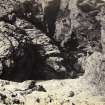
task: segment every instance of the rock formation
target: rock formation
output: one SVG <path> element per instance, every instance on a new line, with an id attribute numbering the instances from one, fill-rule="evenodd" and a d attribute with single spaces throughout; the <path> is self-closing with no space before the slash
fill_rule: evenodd
<path id="1" fill-rule="evenodd" d="M 105 32 L 105 1 L 97 0 L 2 0 L 0 3 L 0 80 L 0 105 L 63 105 L 104 105 L 105 101 L 104 94 L 105 96 L 105 78 L 104 80 L 105 74 L 105 62 L 105 40 L 104 36 Z"/>

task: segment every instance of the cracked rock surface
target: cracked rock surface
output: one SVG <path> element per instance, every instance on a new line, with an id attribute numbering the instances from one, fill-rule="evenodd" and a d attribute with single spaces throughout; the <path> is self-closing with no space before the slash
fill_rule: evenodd
<path id="1" fill-rule="evenodd" d="M 0 3 L 0 105 L 104 105 L 105 103 L 105 48 L 105 0 L 1 0 Z"/>

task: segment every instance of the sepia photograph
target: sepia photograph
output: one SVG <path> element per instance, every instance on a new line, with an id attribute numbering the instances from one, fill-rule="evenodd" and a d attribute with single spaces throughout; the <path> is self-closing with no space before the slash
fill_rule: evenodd
<path id="1" fill-rule="evenodd" d="M 105 0 L 0 0 L 0 105 L 105 105 Z"/>

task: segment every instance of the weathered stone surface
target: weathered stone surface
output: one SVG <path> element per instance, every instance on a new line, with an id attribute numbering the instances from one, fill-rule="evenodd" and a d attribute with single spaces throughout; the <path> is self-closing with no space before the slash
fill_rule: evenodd
<path id="1" fill-rule="evenodd" d="M 105 3 L 100 0 L 2 0 L 0 3 L 0 78 L 9 80 L 10 81 L 2 80 L 0 82 L 0 104 L 3 105 L 17 104 L 22 105 L 77 105 L 102 105 L 105 103 L 104 94 L 105 96 L 105 91 L 104 87 L 105 83 L 104 77 L 105 75 L 104 71 L 105 67 L 104 61 L 105 43 L 104 37 L 105 31 Z M 44 81 L 49 79 L 68 79 L 60 81 L 56 80 Z M 17 82 L 10 82 L 11 80 L 14 81 L 19 81 Z M 75 80 L 72 80 L 66 78 L 72 78 Z M 76 80 L 75 78 L 82 76 Z M 18 83 L 18 82 L 23 81 L 25 82 Z"/>
<path id="2" fill-rule="evenodd" d="M 61 55 L 60 57 L 60 52 L 59 48 L 55 45 L 50 43 L 51 39 L 39 30 L 35 28 L 35 26 L 31 23 L 23 19 L 21 19 L 17 18 L 14 25 L 9 24 L 2 21 L 0 25 L 1 25 L 1 45 L 4 48 L 1 47 L 1 77 L 5 79 L 16 80 L 35 79 L 35 78 L 38 79 L 44 78 L 42 79 L 61 78 L 65 78 L 67 75 L 66 67 L 63 65 L 64 57 L 63 59 Z M 26 73 L 28 75 L 23 75 Z M 25 65 L 27 66 L 24 66 Z M 31 76 L 32 75 L 34 76 Z"/>
<path id="3" fill-rule="evenodd" d="M 10 12 L 14 11 L 15 6 L 17 6 L 17 5 L 26 1 L 30 1 L 28 0 L 3 0 L 1 1 L 0 2 L 0 17 L 1 17 L 8 14 L 8 13 L 12 13 Z"/>

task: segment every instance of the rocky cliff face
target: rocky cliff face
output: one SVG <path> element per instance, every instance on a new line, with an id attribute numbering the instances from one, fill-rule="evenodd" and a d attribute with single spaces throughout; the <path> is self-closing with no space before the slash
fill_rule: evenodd
<path id="1" fill-rule="evenodd" d="M 0 98 L 1 96 L 0 105 L 11 105 L 15 104 L 24 105 L 45 105 L 43 104 L 52 105 L 89 105 L 93 104 L 98 105 L 103 105 L 105 99 L 102 97 L 105 95 L 104 88 L 104 73 L 105 65 L 104 67 L 105 51 L 105 40 L 104 36 L 105 32 L 105 2 L 100 0 L 4 0 L 0 2 L 0 79 L 2 79 L 0 82 Z M 91 100 L 95 100 L 99 101 L 98 104 Z M 56 80 L 50 80 L 52 79 L 58 79 Z M 94 99 L 90 99 L 91 96 Z M 84 100 L 81 99 L 84 97 Z M 66 79 L 68 80 L 61 80 Z"/>

